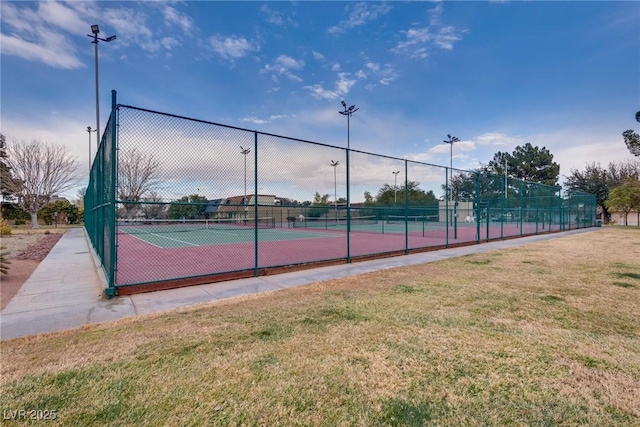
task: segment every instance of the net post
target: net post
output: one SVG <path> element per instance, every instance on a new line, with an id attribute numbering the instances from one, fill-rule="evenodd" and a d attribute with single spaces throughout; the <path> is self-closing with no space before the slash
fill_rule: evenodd
<path id="1" fill-rule="evenodd" d="M 254 231 L 255 253 L 254 251 L 255 261 L 254 276 L 258 278 L 259 272 L 259 267 L 258 248 L 259 244 L 258 219 L 258 132 L 254 130 Z"/>
<path id="2" fill-rule="evenodd" d="M 115 280 L 116 268 L 117 264 L 116 259 L 117 254 L 116 239 L 116 198 L 117 176 L 117 150 L 116 145 L 117 141 L 116 134 L 116 114 L 117 108 L 116 91 L 112 89 L 112 99 L 111 118 L 110 122 L 111 128 L 111 168 L 110 172 L 111 176 L 110 199 L 109 216 L 108 220 L 110 223 L 110 237 L 111 242 L 110 247 L 110 262 L 109 269 L 108 286 L 105 290 L 105 296 L 110 299 L 116 295 Z"/>

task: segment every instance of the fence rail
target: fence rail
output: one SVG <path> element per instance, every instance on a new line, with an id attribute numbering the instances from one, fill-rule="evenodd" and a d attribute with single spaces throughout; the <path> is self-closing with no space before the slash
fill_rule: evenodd
<path id="1" fill-rule="evenodd" d="M 107 296 L 128 292 L 131 287 L 169 287 L 260 274 L 267 269 L 332 262 L 350 262 L 357 259 L 398 254 L 548 232 L 595 226 L 596 206 L 594 195 L 564 191 L 558 186 L 549 186 L 476 171 L 466 171 L 217 124 L 118 104 L 113 91 L 111 114 L 93 163 L 85 201 L 86 228 L 108 281 Z"/>

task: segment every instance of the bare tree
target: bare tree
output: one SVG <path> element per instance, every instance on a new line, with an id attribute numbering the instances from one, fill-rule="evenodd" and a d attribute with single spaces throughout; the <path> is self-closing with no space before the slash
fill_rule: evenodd
<path id="1" fill-rule="evenodd" d="M 65 145 L 45 143 L 37 139 L 32 139 L 31 142 L 21 141 L 13 141 L 7 148 L 8 155 L 7 164 L 10 168 L 14 179 L 9 184 L 9 191 L 16 197 L 18 206 L 28 212 L 31 217 L 32 228 L 38 228 L 37 214 L 40 209 L 48 204 L 52 196 L 73 188 L 79 181 L 78 164 Z"/>
<path id="2" fill-rule="evenodd" d="M 74 201 L 76 205 L 79 209 L 84 209 L 84 197 L 86 196 L 87 188 L 86 186 L 78 189 L 76 193 L 76 198 Z"/>
<path id="3" fill-rule="evenodd" d="M 141 205 L 145 218 L 149 219 L 160 218 L 164 217 L 164 213 L 166 209 L 166 204 L 162 203 L 162 198 L 155 191 L 151 191 L 148 196 L 142 198 L 143 204 Z"/>
<path id="4" fill-rule="evenodd" d="M 146 154 L 135 148 L 119 152 L 118 169 L 118 192 L 119 200 L 125 202 L 138 202 L 147 194 L 157 188 L 160 182 L 159 180 L 160 162 L 151 154 Z M 124 209 L 129 219 L 135 210 L 139 208 L 138 203 L 124 203 Z"/>

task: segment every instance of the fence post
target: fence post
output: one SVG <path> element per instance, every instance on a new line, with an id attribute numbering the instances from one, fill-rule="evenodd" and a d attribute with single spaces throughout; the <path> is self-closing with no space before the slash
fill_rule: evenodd
<path id="1" fill-rule="evenodd" d="M 445 196 L 445 212 L 446 230 L 445 247 L 448 248 L 449 246 L 449 200 L 451 192 L 449 174 L 449 168 L 445 168 L 445 185 L 446 189 Z"/>
<path id="2" fill-rule="evenodd" d="M 481 231 L 481 205 L 480 190 L 481 192 L 480 183 L 480 175 L 477 171 L 475 174 L 476 180 L 475 199 L 476 209 L 476 243 L 479 244 L 481 239 L 480 233 Z"/>
<path id="3" fill-rule="evenodd" d="M 350 248 L 350 239 L 351 219 L 350 196 L 350 161 L 349 163 L 350 157 L 350 150 L 346 148 L 346 173 L 347 171 L 346 180 L 347 210 L 347 234 L 347 263 L 351 263 Z"/>
<path id="4" fill-rule="evenodd" d="M 404 162 L 405 164 L 405 254 L 409 254 L 409 246 L 408 231 L 409 233 L 408 224 L 408 212 L 409 208 L 408 187 L 408 162 L 405 158 Z"/>
<path id="5" fill-rule="evenodd" d="M 536 184 L 537 193 L 536 196 L 536 209 L 535 214 L 536 226 L 535 230 L 536 236 L 538 233 L 539 213 L 539 206 L 540 188 L 540 184 Z"/>
<path id="6" fill-rule="evenodd" d="M 524 195 L 525 181 L 523 180 L 521 181 L 520 210 L 520 235 L 522 238 L 523 232 L 523 223 Z"/>
<path id="7" fill-rule="evenodd" d="M 254 276 L 258 277 L 259 273 L 259 269 L 258 248 L 259 244 L 258 225 L 258 209 L 259 211 L 258 200 L 259 197 L 258 192 L 258 135 L 257 131 L 254 131 L 254 199 L 254 230 L 255 252 L 254 251 L 255 261 Z M 246 205 L 246 199 L 245 202 Z"/>
<path id="8" fill-rule="evenodd" d="M 111 170 L 109 171 L 111 175 L 111 188 L 109 189 L 110 195 L 109 218 L 105 220 L 110 223 L 110 243 L 109 247 L 110 253 L 110 258 L 108 286 L 104 293 L 107 298 L 111 298 L 116 295 L 115 280 L 117 264 L 116 229 L 117 222 L 116 218 L 116 199 L 117 177 L 117 165 L 118 159 L 116 146 L 117 142 L 116 133 L 117 129 L 116 122 L 116 112 L 117 108 L 116 91 L 112 89 L 112 102 L 110 126 L 111 126 L 110 134 L 111 140 Z"/>

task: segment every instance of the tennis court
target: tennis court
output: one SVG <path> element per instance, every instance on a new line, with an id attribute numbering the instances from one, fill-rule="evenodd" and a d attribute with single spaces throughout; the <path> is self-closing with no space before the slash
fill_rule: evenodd
<path id="1" fill-rule="evenodd" d="M 118 225 L 118 235 L 124 234 L 132 236 L 147 243 L 160 248 L 176 248 L 188 246 L 204 246 L 245 243 L 251 243 L 255 240 L 256 223 L 253 219 L 249 220 L 161 220 L 131 221 L 120 221 Z M 261 241 L 288 241 L 292 240 L 340 237 L 340 234 L 309 232 L 303 230 L 283 228 L 275 228 L 275 218 L 259 218 L 257 232 Z"/>
<path id="2" fill-rule="evenodd" d="M 519 224 L 504 225 L 502 229 L 492 226 L 487 230 L 486 225 L 468 224 L 461 225 L 455 229 L 439 222 L 408 221 L 404 223 L 394 223 L 395 219 L 388 220 L 356 219 L 351 225 L 347 240 L 346 221 L 315 221 L 280 224 L 271 218 L 261 218 L 257 220 L 173 220 L 119 221 L 117 229 L 118 255 L 117 282 L 122 285 L 146 283 L 165 280 L 210 275 L 214 272 L 239 272 L 283 266 L 370 256 L 378 254 L 399 254 L 414 250 L 457 244 L 462 244 L 511 235 L 521 235 Z M 528 235 L 535 232 L 535 224 L 525 224 L 522 232 Z"/>
<path id="3" fill-rule="evenodd" d="M 514 237 L 594 226 L 595 198 L 589 195 L 485 172 L 467 171 L 271 134 L 119 104 L 112 91 L 112 111 L 93 162 L 85 202 L 85 226 L 109 284 L 105 293 L 109 298 L 123 292 L 141 291 L 259 275 L 322 264 L 347 262 Z M 151 175 L 136 173 L 140 158 L 157 167 Z M 156 149 L 165 144 L 189 148 L 168 153 Z"/>

